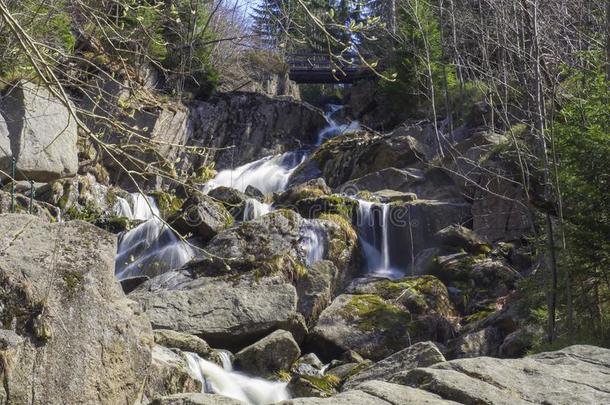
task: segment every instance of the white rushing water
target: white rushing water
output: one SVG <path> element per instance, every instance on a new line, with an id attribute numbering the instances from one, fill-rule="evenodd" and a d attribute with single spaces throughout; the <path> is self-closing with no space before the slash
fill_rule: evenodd
<path id="1" fill-rule="evenodd" d="M 253 198 L 251 198 L 246 200 L 244 208 L 243 219 L 245 221 L 249 221 L 260 217 L 272 211 L 272 206 L 269 204 L 263 203 Z"/>
<path id="2" fill-rule="evenodd" d="M 194 254 L 193 250 L 189 245 L 178 238 L 160 218 L 160 214 L 153 197 L 145 197 L 138 193 L 133 193 L 128 199 L 118 198 L 114 208 L 115 215 L 135 220 L 146 221 L 131 230 L 120 235 L 116 263 L 116 275 L 119 280 L 142 275 L 154 276 L 181 267 L 193 258 Z"/>
<path id="3" fill-rule="evenodd" d="M 211 180 L 204 185 L 203 191 L 207 193 L 213 189 L 221 186 L 230 187 L 243 192 L 249 186 L 253 186 L 265 194 L 284 191 L 293 172 L 304 162 L 308 155 L 304 150 L 299 152 L 289 152 L 278 155 L 265 157 L 256 161 L 231 169 L 222 170 Z M 329 125 L 318 133 L 316 147 L 321 145 L 325 141 L 346 132 L 358 130 L 360 126 L 358 122 L 340 125 L 331 117 L 342 108 L 342 106 L 330 104 L 325 114 Z"/>
<path id="4" fill-rule="evenodd" d="M 404 271 L 392 265 L 391 255 L 390 240 L 391 219 L 390 214 L 390 205 L 374 203 L 368 201 L 358 200 L 358 210 L 357 225 L 360 241 L 367 263 L 367 273 L 374 276 L 387 277 L 394 279 L 404 277 Z"/>
<path id="5" fill-rule="evenodd" d="M 204 192 L 208 192 L 215 188 L 222 186 L 234 188 L 240 191 L 244 192 L 248 186 L 253 186 L 265 194 L 276 192 L 284 191 L 291 175 L 296 169 L 306 158 L 306 154 L 295 152 L 291 152 L 283 154 L 267 157 L 258 160 L 233 169 L 222 170 L 211 180 L 204 187 Z"/>
<path id="6" fill-rule="evenodd" d="M 338 124 L 333 117 L 336 113 L 342 110 L 345 106 L 333 104 L 329 104 L 326 109 L 325 116 L 330 125 L 323 129 L 318 135 L 316 146 L 319 146 L 327 140 L 339 135 L 349 132 L 357 131 L 361 128 L 359 122 L 355 121 L 351 122 L 347 124 Z"/>
<path id="7" fill-rule="evenodd" d="M 301 228 L 300 235 L 300 245 L 305 257 L 307 266 L 311 266 L 315 263 L 324 259 L 326 253 L 325 248 L 326 243 L 325 238 L 326 232 L 320 225 L 312 221 L 306 220 L 305 225 Z"/>
<path id="8" fill-rule="evenodd" d="M 232 367 L 229 359 L 228 368 L 223 358 L 224 368 L 203 359 L 195 353 L 186 353 L 189 367 L 191 371 L 202 383 L 203 388 L 202 392 L 214 393 L 242 401 L 248 404 L 255 405 L 264 405 L 276 403 L 290 398 L 287 388 L 287 383 L 279 382 L 272 382 L 261 379 L 249 377 L 240 373 L 232 371 Z"/>

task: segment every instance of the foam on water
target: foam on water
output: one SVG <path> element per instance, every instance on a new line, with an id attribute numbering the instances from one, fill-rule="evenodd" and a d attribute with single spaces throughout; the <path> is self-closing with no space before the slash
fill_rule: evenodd
<path id="1" fill-rule="evenodd" d="M 195 353 L 186 353 L 188 364 L 191 371 L 202 383 L 203 388 L 202 392 L 214 393 L 242 401 L 248 404 L 255 405 L 265 405 L 291 399 L 287 389 L 287 383 L 279 382 L 273 382 L 261 379 L 249 377 L 243 374 L 226 369 L 203 359 Z"/>

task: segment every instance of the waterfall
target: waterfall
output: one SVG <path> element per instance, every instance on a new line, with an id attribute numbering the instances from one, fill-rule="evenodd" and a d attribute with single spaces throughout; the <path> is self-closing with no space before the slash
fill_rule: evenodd
<path id="1" fill-rule="evenodd" d="M 390 204 L 381 204 L 373 203 L 368 201 L 358 200 L 358 210 L 357 225 L 360 241 L 366 260 L 368 274 L 375 276 L 387 277 L 395 279 L 404 276 L 404 271 L 393 265 L 390 245 L 391 231 L 392 226 L 390 208 Z"/>
<path id="2" fill-rule="evenodd" d="M 272 208 L 270 204 L 262 203 L 255 199 L 251 198 L 246 200 L 244 208 L 243 219 L 245 221 L 249 221 L 260 217 L 270 212 L 271 212 Z"/>
<path id="3" fill-rule="evenodd" d="M 359 130 L 360 126 L 359 122 L 355 121 L 348 124 L 344 124 L 340 125 L 333 119 L 333 115 L 345 107 L 341 105 L 332 104 L 328 104 L 326 108 L 325 116 L 329 124 L 328 126 L 321 131 L 318 135 L 316 146 L 320 146 L 322 144 L 327 140 L 347 132 L 351 132 Z"/>
<path id="4" fill-rule="evenodd" d="M 265 194 L 276 192 L 284 191 L 291 175 L 296 169 L 306 158 L 306 154 L 299 152 L 289 152 L 284 154 L 267 157 L 244 165 L 234 169 L 229 169 L 221 171 L 211 180 L 204 187 L 204 192 L 208 192 L 215 188 L 222 186 L 233 188 L 243 192 L 249 186 L 255 187 Z"/>
<path id="5" fill-rule="evenodd" d="M 213 189 L 221 186 L 230 187 L 243 192 L 249 186 L 253 186 L 265 194 L 284 191 L 292 174 L 306 159 L 312 148 L 265 157 L 256 161 L 231 169 L 222 170 L 211 180 L 204 185 L 203 191 L 207 193 Z M 317 141 L 312 147 L 318 147 L 325 141 L 346 132 L 358 130 L 360 126 L 358 122 L 354 122 L 347 124 L 339 125 L 332 117 L 336 112 L 343 108 L 342 106 L 330 104 L 327 108 L 325 115 L 329 125 L 318 133 Z"/>
<path id="6" fill-rule="evenodd" d="M 240 373 L 225 369 L 211 362 L 205 360 L 196 354 L 192 353 L 186 353 L 188 364 L 190 371 L 202 382 L 202 392 L 213 393 L 239 400 L 251 405 L 265 405 L 287 400 L 290 398 L 287 388 L 287 383 L 266 381 L 266 380 L 249 377 Z"/>
<path id="7" fill-rule="evenodd" d="M 326 253 L 325 250 L 325 236 L 326 234 L 323 228 L 318 224 L 313 221 L 306 220 L 304 225 L 300 231 L 300 246 L 305 257 L 307 266 L 311 266 L 315 263 L 324 259 Z"/>
<path id="8" fill-rule="evenodd" d="M 192 259 L 194 253 L 191 247 L 176 236 L 173 232 L 160 218 L 160 214 L 153 198 L 143 196 L 137 192 L 128 197 L 130 201 L 119 197 L 114 207 L 115 214 L 134 220 L 146 221 L 133 229 L 122 234 L 119 238 L 119 242 L 117 256 L 115 261 L 116 275 L 119 280 L 137 276 L 147 275 L 151 277 L 172 270 L 179 268 Z"/>

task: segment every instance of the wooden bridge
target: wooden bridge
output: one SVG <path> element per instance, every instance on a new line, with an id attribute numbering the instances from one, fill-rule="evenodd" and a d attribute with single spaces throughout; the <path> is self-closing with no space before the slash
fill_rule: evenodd
<path id="1" fill-rule="evenodd" d="M 355 57 L 351 63 L 332 63 L 328 54 L 293 54 L 287 56 L 287 62 L 290 67 L 289 76 L 291 80 L 301 84 L 346 84 L 353 83 L 359 80 L 370 79 L 375 78 L 375 74 L 370 69 L 363 65 L 360 59 Z"/>

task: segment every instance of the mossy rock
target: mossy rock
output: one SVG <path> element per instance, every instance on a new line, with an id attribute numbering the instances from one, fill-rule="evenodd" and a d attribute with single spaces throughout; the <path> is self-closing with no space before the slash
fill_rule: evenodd
<path id="1" fill-rule="evenodd" d="M 331 194 L 331 189 L 328 187 L 323 179 L 317 178 L 295 186 L 280 194 L 275 196 L 275 200 L 274 203 L 276 207 L 280 207 L 294 209 L 299 201 L 306 199 L 322 197 Z"/>
<path id="2" fill-rule="evenodd" d="M 312 219 L 317 218 L 324 214 L 335 214 L 340 215 L 351 221 L 354 215 L 358 205 L 358 201 L 339 195 L 328 195 L 326 196 L 301 199 L 295 204 L 298 211 L 303 217 Z"/>
<path id="3" fill-rule="evenodd" d="M 166 192 L 159 191 L 155 191 L 150 194 L 155 200 L 161 214 L 162 218 L 166 219 L 176 214 L 182 209 L 185 199 L 176 196 L 175 194 Z"/>
<path id="4" fill-rule="evenodd" d="M 413 277 L 395 281 L 387 280 L 371 280 L 358 282 L 347 289 L 348 294 L 341 295 L 322 313 L 314 331 L 315 338 L 332 348 L 339 350 L 353 350 L 372 360 L 379 360 L 416 342 L 425 340 L 446 341 L 453 336 L 456 330 L 454 309 L 449 301 L 447 289 L 437 278 L 427 277 Z"/>

